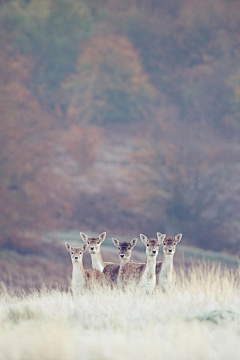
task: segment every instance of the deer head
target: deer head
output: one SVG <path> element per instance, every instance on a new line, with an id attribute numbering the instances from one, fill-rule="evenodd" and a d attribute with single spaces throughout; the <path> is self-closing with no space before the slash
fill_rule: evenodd
<path id="1" fill-rule="evenodd" d="M 87 243 L 90 254 L 95 254 L 99 252 L 100 251 L 100 247 L 103 241 L 105 240 L 106 236 L 106 232 L 101 233 L 98 238 L 92 237 L 94 238 L 89 238 L 88 235 L 84 234 L 85 233 L 80 232 L 80 235 L 83 241 Z"/>
<path id="2" fill-rule="evenodd" d="M 84 245 L 83 248 L 77 247 L 73 247 L 66 242 L 65 241 L 66 250 L 70 252 L 71 260 L 73 264 L 76 263 L 80 263 L 82 260 L 83 254 L 87 249 L 87 244 Z"/>
<path id="3" fill-rule="evenodd" d="M 180 242 L 182 238 L 182 234 L 179 234 L 174 237 L 165 237 L 162 241 L 161 243 L 163 244 L 163 253 L 166 255 L 174 255 L 174 254 L 176 250 L 176 245 Z M 160 241 L 162 234 L 158 232 L 157 235 L 159 241 Z"/>
<path id="4" fill-rule="evenodd" d="M 157 256 L 159 251 L 159 246 L 164 239 L 165 239 L 166 235 L 161 235 L 160 239 L 156 239 L 152 238 L 148 239 L 145 235 L 141 234 L 140 233 L 140 238 L 143 243 L 145 244 L 146 248 L 146 252 L 147 256 Z"/>
<path id="5" fill-rule="evenodd" d="M 131 254 L 133 249 L 137 243 L 137 238 L 132 239 L 130 242 L 122 242 L 122 244 L 119 240 L 112 238 L 113 244 L 119 249 L 119 253 L 120 261 L 129 262 L 131 257 Z"/>

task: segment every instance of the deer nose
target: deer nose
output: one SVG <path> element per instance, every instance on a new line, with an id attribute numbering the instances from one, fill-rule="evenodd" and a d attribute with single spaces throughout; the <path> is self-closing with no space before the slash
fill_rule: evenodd
<path id="1" fill-rule="evenodd" d="M 75 255 L 75 259 L 78 259 L 77 255 L 76 257 Z"/>
<path id="2" fill-rule="evenodd" d="M 90 247 L 91 250 L 94 250 L 94 247 Z"/>
<path id="3" fill-rule="evenodd" d="M 153 251 L 151 252 L 155 254 L 156 252 L 156 250 L 151 250 Z"/>
<path id="4" fill-rule="evenodd" d="M 168 252 L 172 252 L 172 249 L 168 249 Z"/>
<path id="5" fill-rule="evenodd" d="M 124 254 L 119 254 L 121 255 L 119 256 L 123 258 L 124 256 Z"/>

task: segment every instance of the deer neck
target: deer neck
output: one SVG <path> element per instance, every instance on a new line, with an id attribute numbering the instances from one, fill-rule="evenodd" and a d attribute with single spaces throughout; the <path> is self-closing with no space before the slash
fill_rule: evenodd
<path id="1" fill-rule="evenodd" d="M 120 256 L 120 263 L 117 279 L 117 281 L 119 285 L 122 284 L 124 274 L 126 269 L 125 265 L 129 263 L 130 261 L 131 260 L 122 259 Z"/>
<path id="2" fill-rule="evenodd" d="M 141 287 L 145 289 L 147 294 L 150 295 L 151 295 L 153 291 L 156 284 L 156 276 L 155 272 L 156 266 L 156 256 L 147 256 L 146 262 L 143 268 L 140 281 L 139 283 L 140 287 Z"/>
<path id="3" fill-rule="evenodd" d="M 151 276 L 152 274 L 155 275 L 156 265 L 156 258 L 158 257 L 154 256 L 148 256 L 147 255 L 146 262 L 144 269 L 144 273 L 148 274 L 147 275 Z"/>
<path id="4" fill-rule="evenodd" d="M 125 264 L 129 263 L 130 259 L 120 258 L 120 268 L 124 266 Z"/>
<path id="5" fill-rule="evenodd" d="M 160 278 L 171 281 L 172 280 L 173 268 L 173 255 L 165 255 L 164 253 L 162 264 L 161 270 L 159 275 L 160 277 Z"/>
<path id="6" fill-rule="evenodd" d="M 82 258 L 80 263 L 76 262 L 73 263 L 72 276 L 72 283 L 76 285 L 79 284 L 83 283 L 84 279 L 84 273 L 85 273 L 82 262 Z"/>
<path id="7" fill-rule="evenodd" d="M 92 265 L 93 269 L 99 270 L 101 273 L 106 265 L 103 261 L 100 250 L 94 254 L 91 254 Z"/>

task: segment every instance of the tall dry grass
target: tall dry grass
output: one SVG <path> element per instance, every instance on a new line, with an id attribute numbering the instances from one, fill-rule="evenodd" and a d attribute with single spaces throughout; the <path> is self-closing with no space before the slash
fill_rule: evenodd
<path id="1" fill-rule="evenodd" d="M 41 291 L 34 291 L 29 295 L 9 295 L 7 289 L 2 288 L 0 299 L 0 360 L 105 360 L 140 359 L 203 360 L 240 360 L 240 275 L 239 270 L 224 269 L 208 264 L 200 264 L 189 268 L 187 274 L 180 270 L 176 286 L 168 295 L 156 291 L 151 298 L 137 290 L 131 289 L 125 292 L 114 289 L 105 289 L 97 290 L 93 293 L 87 292 L 77 300 L 73 299 L 70 293 L 47 289 L 43 287 Z"/>

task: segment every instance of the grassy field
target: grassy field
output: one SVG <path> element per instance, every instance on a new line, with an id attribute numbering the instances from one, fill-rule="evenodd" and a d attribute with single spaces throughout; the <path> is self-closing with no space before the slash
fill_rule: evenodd
<path id="1" fill-rule="evenodd" d="M 97 290 L 93 293 L 86 293 L 75 301 L 69 292 L 64 292 L 43 288 L 38 292 L 34 291 L 30 294 L 12 295 L 2 286 L 0 301 L 0 360 L 118 360 L 127 359 L 202 360 L 240 360 L 240 283 L 239 270 L 230 269 L 199 263 L 199 265 L 188 269 L 188 275 L 179 274 L 176 286 L 168 295 L 156 291 L 151 298 L 137 291 L 130 290 L 124 293 L 116 289 L 112 290 L 106 289 Z"/>
<path id="2" fill-rule="evenodd" d="M 14 292 L 21 292 L 23 288 L 29 294 L 29 287 L 41 288 L 42 283 L 55 288 L 59 284 L 69 285 L 71 274 L 71 260 L 65 246 L 64 242 L 67 241 L 73 246 L 83 246 L 84 242 L 80 238 L 78 231 L 65 231 L 63 232 L 56 232 L 46 233 L 42 236 L 36 234 L 26 238 L 20 239 L 16 242 L 16 246 L 5 246 L 1 247 L 0 256 L 0 282 L 4 283 Z M 187 246 L 184 237 L 177 249 L 174 259 L 174 266 L 178 272 L 181 267 L 187 268 L 193 264 L 198 264 L 199 261 L 206 261 L 213 264 L 220 264 L 236 270 L 239 266 L 239 258 L 236 256 L 219 252 L 208 251 L 195 247 Z M 104 261 L 109 262 L 119 263 L 118 249 L 112 243 L 110 236 L 108 236 L 101 247 L 102 256 Z M 146 258 L 145 247 L 139 239 L 138 242 L 132 253 L 132 260 L 136 261 L 145 262 Z M 91 258 L 88 251 L 84 253 L 83 262 L 85 269 L 90 269 L 92 266 Z M 135 236 L 128 236 L 122 237 L 115 234 L 109 234 L 122 241 L 129 241 Z M 162 248 L 161 246 L 157 260 L 162 260 Z M 98 235 L 86 231 L 89 236 Z"/>

